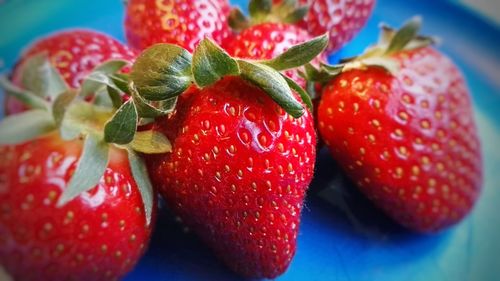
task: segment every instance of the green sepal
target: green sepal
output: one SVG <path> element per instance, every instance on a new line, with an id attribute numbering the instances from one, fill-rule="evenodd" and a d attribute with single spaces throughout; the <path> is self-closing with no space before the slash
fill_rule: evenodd
<path id="1" fill-rule="evenodd" d="M 115 73 L 119 71 L 129 63 L 123 60 L 110 60 L 98 66 L 87 76 L 85 78 L 82 84 L 80 96 L 83 98 L 96 93 L 99 89 L 103 87 L 108 86 L 112 87 L 120 92 L 120 88 L 116 86 L 114 82 L 110 76 Z"/>
<path id="2" fill-rule="evenodd" d="M 221 79 L 222 77 L 232 75 L 239 75 L 239 70 L 238 63 L 220 47 L 208 38 L 204 38 L 199 44 L 194 51 L 192 65 L 192 71 L 195 82 L 199 87 L 204 87 L 212 84 Z"/>
<path id="3" fill-rule="evenodd" d="M 249 15 L 253 18 L 258 18 L 266 16 L 271 13 L 272 7 L 273 5 L 272 0 L 250 0 L 248 5 Z"/>
<path id="4" fill-rule="evenodd" d="M 144 51 L 137 59 L 133 66 L 130 78 L 133 81 L 138 92 L 144 99 L 152 101 L 157 101 L 169 99 L 179 95 L 187 89 L 192 83 L 192 75 L 191 68 L 192 56 L 188 51 L 178 46 L 170 44 L 157 44 Z"/>
<path id="5" fill-rule="evenodd" d="M 18 114 L 5 117 L 0 123 L 0 144 L 15 144 L 24 142 L 36 138 L 49 132 L 55 130 L 56 127 L 53 119 L 50 113 L 47 111 L 39 109 L 35 109 L 27 111 Z"/>
<path id="6" fill-rule="evenodd" d="M 52 105 L 52 113 L 55 123 L 57 127 L 60 127 L 65 114 L 67 109 L 72 102 L 74 101 L 78 94 L 79 93 L 75 90 L 68 90 L 58 96 L 54 101 Z"/>
<path id="7" fill-rule="evenodd" d="M 7 77 L 0 75 L 0 87 L 4 90 L 6 94 L 13 97 L 31 109 L 37 109 L 50 110 L 50 103 L 43 98 L 34 94 L 30 91 L 22 89 L 13 84 L 9 81 Z"/>
<path id="8" fill-rule="evenodd" d="M 327 36 L 329 35 L 325 34 L 320 36 L 316 37 L 311 40 L 294 46 L 290 48 L 286 51 L 280 55 L 273 59 L 264 61 L 259 62 L 273 68 L 279 71 L 299 67 L 309 62 L 322 53 L 327 46 L 329 41 Z"/>
<path id="9" fill-rule="evenodd" d="M 128 157 L 131 170 L 134 179 L 138 187 L 143 203 L 147 225 L 151 224 L 151 220 L 153 209 L 154 203 L 153 201 L 155 197 L 153 187 L 149 178 L 145 163 L 141 157 L 137 153 L 130 149 L 127 149 Z"/>
<path id="10" fill-rule="evenodd" d="M 307 4 L 306 6 L 302 6 L 294 10 L 285 16 L 283 20 L 284 23 L 294 24 L 300 22 L 306 16 L 309 11 L 310 8 Z"/>
<path id="11" fill-rule="evenodd" d="M 42 52 L 27 59 L 21 66 L 21 83 L 23 88 L 42 98 L 47 98 L 54 99 L 61 93 L 69 89 L 68 86 L 58 71 L 53 66 L 48 58 L 46 53 Z"/>
<path id="12" fill-rule="evenodd" d="M 63 140 L 73 140 L 81 135 L 85 135 L 91 133 L 98 135 L 102 135 L 103 126 L 104 122 L 110 119 L 113 115 L 112 109 L 108 107 L 103 107 L 80 101 L 74 101 L 67 109 L 64 117 L 61 123 L 60 130 L 60 135 Z"/>
<path id="13" fill-rule="evenodd" d="M 268 66 L 262 64 L 249 62 L 242 60 L 238 60 L 241 73 L 241 77 L 255 85 L 263 90 L 278 104 L 288 113 L 294 117 L 297 118 L 301 117 L 304 113 L 304 109 L 300 102 L 297 101 L 293 95 L 290 88 L 285 80 L 280 73 Z"/>
<path id="14" fill-rule="evenodd" d="M 291 89 L 297 92 L 301 98 L 303 102 L 312 113 L 313 111 L 313 105 L 311 99 L 311 98 L 305 90 L 292 79 L 283 74 L 281 74 Z"/>
<path id="15" fill-rule="evenodd" d="M 248 7 L 250 19 L 248 18 L 237 8 L 232 10 L 229 15 L 228 20 L 230 27 L 235 31 L 239 32 L 251 26 L 269 22 L 274 23 L 278 23 L 295 24 L 302 20 L 307 14 L 309 10 L 309 5 L 299 5 L 299 2 L 295 0 L 285 0 L 278 3 L 274 4 L 272 0 L 250 0 Z"/>
<path id="16" fill-rule="evenodd" d="M 116 109 L 120 108 L 122 106 L 123 102 L 122 98 L 119 91 L 118 91 L 114 88 L 109 86 L 108 85 L 106 89 L 110 100 L 111 100 L 112 106 Z"/>
<path id="17" fill-rule="evenodd" d="M 400 51 L 404 49 L 413 39 L 417 37 L 420 29 L 422 20 L 420 16 L 415 16 L 405 23 L 402 28 L 398 30 L 390 42 L 385 52 L 385 55 L 389 55 Z"/>
<path id="18" fill-rule="evenodd" d="M 313 101 L 321 96 L 321 93 L 318 93 L 317 89 L 316 88 L 316 83 L 313 81 L 307 81 L 306 84 L 306 89 L 307 93 L 310 97 Z"/>
<path id="19" fill-rule="evenodd" d="M 134 138 L 136 132 L 138 120 L 138 114 L 133 100 L 131 99 L 126 102 L 118 109 L 110 120 L 105 124 L 104 131 L 104 140 L 108 143 L 113 143 L 122 145 L 130 143 Z"/>
<path id="20" fill-rule="evenodd" d="M 109 76 L 111 80 L 112 80 L 114 84 L 120 91 L 124 93 L 129 94 L 129 90 L 128 86 L 130 82 L 130 76 L 127 74 L 120 73 L 116 73 Z"/>
<path id="21" fill-rule="evenodd" d="M 246 29 L 250 27 L 251 25 L 250 21 L 248 19 L 239 8 L 233 8 L 230 12 L 228 18 L 228 24 L 231 28 L 233 30 L 237 32 L 239 32 Z"/>
<path id="22" fill-rule="evenodd" d="M 131 94 L 137 109 L 139 117 L 144 118 L 154 118 L 169 114 L 174 111 L 177 101 L 178 97 L 174 97 L 167 100 L 154 102 L 145 100 L 138 94 L 131 82 Z"/>
<path id="23" fill-rule="evenodd" d="M 92 103 L 98 106 L 107 107 L 113 108 L 113 105 L 112 101 L 108 93 L 107 88 L 108 87 L 101 87 L 103 88 L 99 88 L 95 94 Z"/>
<path id="24" fill-rule="evenodd" d="M 136 133 L 133 140 L 130 144 L 130 146 L 134 151 L 143 153 L 148 154 L 159 154 L 164 153 L 171 152 L 172 146 L 170 142 L 165 135 L 157 131 L 150 130 L 146 131 L 140 131 Z"/>
<path id="25" fill-rule="evenodd" d="M 97 185 L 104 174 L 109 160 L 109 145 L 102 140 L 99 136 L 89 133 L 85 138 L 82 154 L 79 160 L 75 170 L 66 188 L 62 193 L 57 203 L 57 207 L 62 207 L 67 203 L 77 197 L 82 193 L 87 191 L 93 188 Z"/>

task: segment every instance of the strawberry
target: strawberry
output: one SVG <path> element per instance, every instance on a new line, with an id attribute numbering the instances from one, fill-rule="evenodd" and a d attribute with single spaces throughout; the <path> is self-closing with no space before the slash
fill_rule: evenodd
<path id="1" fill-rule="evenodd" d="M 45 53 L 53 65 L 61 74 L 68 85 L 73 88 L 79 88 L 83 78 L 87 75 L 98 65 L 108 60 L 115 59 L 121 59 L 132 62 L 135 58 L 135 52 L 113 38 L 105 34 L 92 30 L 77 29 L 73 30 L 61 31 L 45 37 L 33 43 L 24 51 L 13 72 L 12 79 L 15 85 L 22 86 L 21 78 L 23 70 L 24 62 L 36 55 L 41 53 Z M 27 110 L 21 103 L 14 99 L 7 97 L 5 104 L 5 113 L 12 114 Z"/>
<path id="2" fill-rule="evenodd" d="M 289 49 L 291 46 L 308 41 L 313 38 L 306 31 L 299 27 L 290 24 L 272 23 L 263 23 L 247 28 L 223 46 L 232 56 L 250 59 L 271 59 Z M 300 86 L 305 87 L 306 81 L 299 74 L 296 70 L 289 70 L 284 73 L 296 81 Z"/>
<path id="3" fill-rule="evenodd" d="M 234 271 L 248 278 L 273 278 L 283 273 L 289 265 L 295 253 L 300 216 L 306 191 L 313 175 L 315 158 L 315 131 L 311 114 L 304 108 L 290 88 L 295 89 L 310 107 L 310 101 L 297 84 L 277 71 L 295 68 L 311 60 L 326 47 L 328 39 L 324 36 L 291 48 L 285 53 L 272 60 L 258 62 L 232 58 L 209 39 L 204 39 L 195 50 L 192 58 L 173 45 L 155 45 L 139 56 L 132 69 L 131 78 L 138 93 L 141 97 L 157 100 L 167 99 L 176 94 L 171 88 L 189 89 L 179 96 L 174 112 L 156 120 L 153 130 L 159 131 L 172 142 L 172 152 L 147 156 L 146 160 L 152 181 L 173 211 Z M 176 75 L 166 75 L 174 69 L 165 69 L 164 65 L 175 65 Z M 180 54 L 175 57 L 160 54 Z M 160 87 L 164 82 L 167 87 Z"/>
<path id="4" fill-rule="evenodd" d="M 416 37 L 419 22 L 416 18 L 396 33 L 386 28 L 382 43 L 372 48 L 364 55 L 346 64 L 341 72 L 325 85 L 318 110 L 319 130 L 333 156 L 364 193 L 397 222 L 418 232 L 437 232 L 459 222 L 470 212 L 480 193 L 482 182 L 482 156 L 470 98 L 464 78 L 453 62 L 443 54 L 428 45 L 429 38 Z M 391 62 L 391 71 L 371 63 Z"/>
<path id="5" fill-rule="evenodd" d="M 239 78 L 227 77 L 214 85 L 192 93 L 179 101 L 177 113 L 157 122 L 157 128 L 173 141 L 172 153 L 162 156 L 149 156 L 148 165 L 152 180 L 173 210 L 208 244 L 213 248 L 217 255 L 235 271 L 249 277 L 262 277 L 273 278 L 285 271 L 295 252 L 295 242 L 305 193 L 313 174 L 315 157 L 315 133 L 311 116 L 307 113 L 299 119 L 293 119 L 277 105 L 260 89 Z"/>
<path id="6" fill-rule="evenodd" d="M 376 0 L 351 1 L 327 0 L 298 0 L 300 4 L 309 6 L 309 10 L 302 21 L 297 24 L 306 29 L 314 36 L 323 34 L 327 31 L 330 35 L 330 42 L 327 48 L 327 52 L 331 53 L 337 51 L 352 39 L 366 23 L 373 11 Z M 280 0 L 273 0 L 274 3 L 280 3 L 286 1 Z"/>
<path id="7" fill-rule="evenodd" d="M 70 89 L 45 55 L 35 55 L 24 62 L 31 67 L 23 71 L 22 81 L 27 82 L 28 90 L 20 89 L 3 78 L 2 83 L 9 95 L 22 101 L 31 109 L 15 115 L 10 115 L 0 122 L 0 262 L 16 280 L 113 280 L 122 277 L 132 269 L 142 255 L 149 241 L 155 212 L 154 194 L 143 162 L 138 153 L 164 153 L 170 150 L 168 141 L 161 135 L 150 130 L 136 131 L 139 120 L 138 112 L 132 99 L 123 103 L 118 92 L 130 92 L 114 77 L 126 65 L 126 61 L 109 61 L 99 66 L 83 80 L 81 89 Z M 99 96 L 89 102 L 84 100 L 93 93 Z"/>
<path id="8" fill-rule="evenodd" d="M 83 146 L 83 140 L 63 141 L 55 132 L 37 139 L 14 145 L 0 145 L 0 262 L 12 276 L 16 280 L 110 280 L 122 277 L 132 269 L 142 255 L 148 243 L 151 232 L 151 224 L 146 224 L 140 193 L 129 168 L 126 154 L 123 150 L 112 149 L 109 163 L 97 186 L 60 208 L 56 204 L 61 194 L 67 187 L 75 168 Z"/>
<path id="9" fill-rule="evenodd" d="M 204 0 L 182 1 L 182 2 L 171 0 L 129 0 L 126 7 L 125 24 L 125 32 L 128 43 L 134 48 L 142 50 L 156 43 L 170 43 L 178 45 L 190 51 L 192 51 L 197 43 L 206 36 L 213 38 L 217 42 L 221 42 L 230 35 L 230 30 L 226 22 L 230 7 L 227 0 Z"/>
<path id="10" fill-rule="evenodd" d="M 287 3 L 280 5 L 272 5 L 270 9 L 266 9 L 262 3 L 267 1 L 250 1 L 249 6 L 255 7 L 256 11 L 251 14 L 249 19 L 243 18 L 240 10 L 233 10 L 230 19 L 231 24 L 236 31 L 240 31 L 238 34 L 225 41 L 222 46 L 230 55 L 241 58 L 260 60 L 267 59 L 271 59 L 287 50 L 293 46 L 311 40 L 313 37 L 304 29 L 292 23 L 301 19 L 301 15 L 296 15 L 300 8 L 295 8 L 293 4 Z M 284 73 L 297 82 L 302 87 L 306 87 L 306 81 L 299 74 L 297 70 L 289 70 Z M 313 62 L 316 66 L 322 61 L 326 61 L 326 56 L 322 55 Z M 255 3 L 260 2 L 260 5 Z"/>

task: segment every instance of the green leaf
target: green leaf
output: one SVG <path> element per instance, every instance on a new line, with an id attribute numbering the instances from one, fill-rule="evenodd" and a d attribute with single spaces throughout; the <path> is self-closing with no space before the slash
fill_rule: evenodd
<path id="1" fill-rule="evenodd" d="M 138 116 L 136 108 L 132 99 L 125 103 L 119 108 L 111 119 L 106 124 L 104 128 L 104 138 L 107 143 L 126 144 L 130 143 L 133 139 L 137 128 Z"/>
<path id="2" fill-rule="evenodd" d="M 131 79 L 134 83 L 139 94 L 145 99 L 153 101 L 157 101 L 169 99 L 179 95 L 183 92 L 191 85 L 192 81 L 191 65 L 192 57 L 190 53 L 184 49 L 178 46 L 170 44 L 157 44 L 144 51 L 137 59 L 132 68 Z"/>
<path id="3" fill-rule="evenodd" d="M 114 83 L 115 85 L 121 92 L 129 94 L 130 91 L 129 90 L 128 86 L 130 81 L 130 77 L 128 74 L 116 73 L 109 76 Z"/>
<path id="4" fill-rule="evenodd" d="M 94 94 L 101 88 L 105 86 L 109 86 L 114 88 L 118 91 L 120 91 L 120 88 L 116 86 L 114 82 L 110 76 L 120 70 L 129 63 L 123 60 L 110 60 L 96 67 L 84 80 L 81 87 L 81 96 L 84 97 Z"/>
<path id="5" fill-rule="evenodd" d="M 128 152 L 129 163 L 131 168 L 132 174 L 137 184 L 139 191 L 141 195 L 144 207 L 147 225 L 151 224 L 151 218 L 153 209 L 154 191 L 147 172 L 146 166 L 142 158 L 132 150 L 129 149 Z"/>
<path id="6" fill-rule="evenodd" d="M 15 144 L 24 142 L 30 140 L 54 130 L 55 130 L 55 123 L 50 113 L 44 110 L 34 109 L 22 113 L 5 117 L 0 123 L 0 144 Z"/>
<path id="7" fill-rule="evenodd" d="M 42 98 L 27 90 L 24 90 L 16 86 L 9 81 L 3 74 L 0 78 L 0 87 L 4 89 L 5 93 L 15 98 L 21 102 L 25 105 L 32 109 L 38 109 L 49 110 L 50 106 L 49 102 Z"/>
<path id="8" fill-rule="evenodd" d="M 248 8 L 249 9 L 249 13 L 252 18 L 256 18 L 264 16 L 270 14 L 270 13 L 272 9 L 272 0 L 250 0 Z"/>
<path id="9" fill-rule="evenodd" d="M 172 148 L 171 144 L 167 137 L 158 131 L 149 130 L 147 131 L 143 131 L 137 132 L 133 140 L 130 144 L 131 148 L 135 151 L 147 154 L 159 154 L 164 153 L 171 152 Z"/>
<path id="10" fill-rule="evenodd" d="M 321 64 L 321 71 L 326 73 L 331 76 L 334 76 L 339 74 L 344 70 L 345 66 L 344 64 L 332 65 L 325 64 Z M 320 75 L 324 75 L 322 74 L 320 73 Z"/>
<path id="11" fill-rule="evenodd" d="M 48 58 L 46 53 L 41 53 L 31 57 L 22 64 L 21 69 L 21 83 L 24 88 L 43 98 L 47 98 L 48 97 L 54 99 L 61 93 L 69 89 L 69 88 L 60 74 L 52 65 Z"/>
<path id="12" fill-rule="evenodd" d="M 298 67 L 303 65 L 309 62 L 322 53 L 328 44 L 328 36 L 327 34 L 319 36 L 309 41 L 294 46 L 288 49 L 287 51 L 275 58 L 270 60 L 259 62 L 271 67 L 279 71 Z"/>
<path id="13" fill-rule="evenodd" d="M 155 102 L 148 101 L 142 98 L 137 92 L 132 83 L 131 88 L 131 93 L 138 112 L 139 117 L 144 118 L 155 118 L 161 116 L 166 115 L 172 112 L 175 108 L 177 101 L 177 97 L 172 98 L 167 100 Z"/>
<path id="14" fill-rule="evenodd" d="M 389 55 L 404 49 L 412 40 L 416 38 L 419 32 L 421 25 L 422 20 L 420 16 L 415 16 L 403 25 L 403 27 L 399 30 L 396 33 L 392 39 L 385 53 L 387 55 Z"/>
<path id="15" fill-rule="evenodd" d="M 52 112 L 55 123 L 57 127 L 60 127 L 65 114 L 67 109 L 72 102 L 74 101 L 78 94 L 77 91 L 73 90 L 67 90 L 56 98 L 52 106 Z"/>
<path id="16" fill-rule="evenodd" d="M 309 11 L 309 7 L 307 4 L 306 6 L 302 6 L 296 9 L 287 15 L 286 16 L 283 20 L 284 23 L 294 24 L 297 23 L 302 20 L 306 16 Z"/>
<path id="17" fill-rule="evenodd" d="M 111 99 L 108 93 L 107 86 L 106 88 L 102 87 L 95 92 L 93 103 L 94 104 L 100 106 L 113 108 L 113 104 Z"/>
<path id="18" fill-rule="evenodd" d="M 73 175 L 66 188 L 61 195 L 56 206 L 61 207 L 84 192 L 85 192 L 93 188 L 97 185 L 104 174 L 109 161 L 109 145 L 103 141 L 97 136 L 93 134 L 88 134 L 85 139 L 83 151 Z"/>
<path id="19" fill-rule="evenodd" d="M 310 112 L 313 112 L 313 107 L 312 103 L 311 98 L 307 92 L 292 79 L 283 74 L 281 74 L 291 89 L 296 91 L 300 96 L 304 104 L 309 108 Z"/>
<path id="20" fill-rule="evenodd" d="M 250 27 L 250 22 L 248 19 L 239 8 L 233 8 L 230 12 L 229 16 L 228 17 L 228 24 L 231 28 L 234 31 L 239 32 Z"/>
<path id="21" fill-rule="evenodd" d="M 297 101 L 293 95 L 290 88 L 285 80 L 280 73 L 269 67 L 268 66 L 257 63 L 248 62 L 243 60 L 238 60 L 239 65 L 241 72 L 241 77 L 265 91 L 277 103 L 288 113 L 294 117 L 297 118 L 304 114 L 304 109 L 300 102 Z"/>
<path id="22" fill-rule="evenodd" d="M 113 107 L 117 109 L 121 107 L 123 103 L 122 96 L 121 98 L 120 92 L 113 88 L 109 86 L 107 88 L 107 92 L 110 100 L 111 100 Z"/>
<path id="23" fill-rule="evenodd" d="M 208 38 L 204 38 L 199 44 L 194 51 L 193 58 L 192 71 L 196 84 L 200 87 L 204 87 L 213 84 L 224 76 L 233 75 L 239 75 L 239 68 L 237 62 L 231 57 L 221 48 Z"/>
<path id="24" fill-rule="evenodd" d="M 113 115 L 112 109 L 108 107 L 102 107 L 82 101 L 73 102 L 67 109 L 60 127 L 60 134 L 62 139 L 67 140 L 71 140 L 77 138 L 79 135 L 91 133 L 98 135 L 102 134 L 102 125 L 105 120 L 109 120 Z"/>

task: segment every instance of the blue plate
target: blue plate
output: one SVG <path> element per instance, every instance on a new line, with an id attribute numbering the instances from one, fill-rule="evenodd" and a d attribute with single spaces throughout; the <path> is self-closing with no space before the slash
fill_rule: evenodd
<path id="1" fill-rule="evenodd" d="M 381 21 L 397 26 L 414 14 L 420 14 L 425 18 L 424 33 L 440 35 L 444 42 L 440 48 L 456 61 L 466 75 L 474 100 L 485 159 L 485 183 L 482 195 L 472 215 L 456 227 L 438 235 L 424 236 L 411 233 L 391 222 L 350 186 L 349 182 L 340 174 L 332 174 L 334 163 L 325 151 L 320 152 L 317 173 L 308 196 L 298 240 L 298 251 L 288 271 L 278 280 L 426 280 L 467 280 L 490 281 L 500 280 L 500 268 L 497 261 L 500 250 L 500 218 L 498 211 L 500 200 L 500 172 L 500 152 L 497 148 L 500 138 L 500 55 L 497 49 L 500 45 L 500 29 L 491 22 L 452 2 L 424 0 L 416 1 L 379 0 L 374 14 L 367 26 L 353 42 L 331 58 L 332 60 L 357 54 L 368 44 L 376 41 L 378 32 L 377 25 Z M 40 1 L 0 0 L 0 28 L 0 71 L 10 69 L 21 49 L 34 38 L 61 28 L 74 27 L 85 27 L 98 29 L 123 40 L 123 8 L 120 0 L 110 1 L 95 0 L 79 1 Z M 193 234 L 184 232 L 165 209 L 161 213 L 149 250 L 134 271 L 127 276 L 125 280 L 239 280 L 240 278 L 226 269 Z M 247 1 L 232 1 L 242 3 Z"/>

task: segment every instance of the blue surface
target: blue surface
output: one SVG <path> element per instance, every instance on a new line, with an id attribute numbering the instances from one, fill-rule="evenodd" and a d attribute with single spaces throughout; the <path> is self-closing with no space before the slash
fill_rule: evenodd
<path id="1" fill-rule="evenodd" d="M 382 21 L 397 26 L 412 15 L 419 14 L 425 18 L 424 33 L 440 35 L 444 43 L 440 48 L 456 61 L 467 77 L 472 93 L 485 156 L 485 183 L 483 193 L 472 215 L 459 225 L 439 235 L 427 236 L 413 234 L 394 224 L 362 197 L 340 173 L 334 173 L 335 165 L 325 151 L 320 152 L 317 174 L 308 197 L 298 240 L 298 251 L 289 269 L 279 280 L 409 280 L 454 280 L 493 281 L 500 280 L 500 268 L 497 261 L 500 250 L 500 218 L 497 207 L 500 200 L 500 175 L 497 170 L 500 166 L 500 152 L 497 148 L 500 138 L 500 55 L 497 49 L 500 45 L 500 28 L 458 5 L 443 1 L 422 0 L 418 1 L 379 0 L 373 17 L 358 37 L 338 54 L 332 57 L 332 61 L 341 56 L 346 57 L 359 53 L 367 44 L 376 41 L 378 22 Z M 34 38 L 57 29 L 72 27 L 87 27 L 101 30 L 123 40 L 122 20 L 123 9 L 119 0 L 109 0 L 65 1 L 61 0 L 39 1 L 4 0 L 0 7 L 0 71 L 11 67 L 21 49 Z M 183 231 L 182 227 L 174 221 L 168 212 L 163 208 L 149 250 L 136 269 L 125 280 L 239 280 L 239 277 L 227 270 L 196 237 Z"/>

